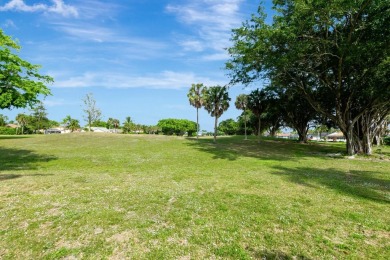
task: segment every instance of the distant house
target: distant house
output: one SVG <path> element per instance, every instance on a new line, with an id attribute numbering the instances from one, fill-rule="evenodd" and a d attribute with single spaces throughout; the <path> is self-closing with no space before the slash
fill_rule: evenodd
<path id="1" fill-rule="evenodd" d="M 8 124 L 4 127 L 13 128 L 18 128 L 19 126 L 15 124 Z"/>
<path id="2" fill-rule="evenodd" d="M 289 133 L 278 133 L 280 134 L 276 134 L 277 139 L 278 138 L 289 139 L 298 139 L 299 136 L 297 134 Z"/>
<path id="3" fill-rule="evenodd" d="M 342 132 L 335 132 L 333 133 L 332 133 L 326 136 L 326 138 L 328 141 L 332 141 L 337 142 L 335 141 L 342 142 L 346 141 L 346 139 Z"/>
<path id="4" fill-rule="evenodd" d="M 104 127 L 91 127 L 91 129 L 93 132 L 100 133 L 112 133 L 112 132 L 111 130 Z"/>
<path id="5" fill-rule="evenodd" d="M 61 130 L 57 128 L 49 128 L 51 129 L 46 129 L 44 133 L 47 134 L 61 134 Z"/>
<path id="6" fill-rule="evenodd" d="M 291 135 L 290 133 L 280 133 L 276 134 L 277 139 L 278 138 L 288 139 L 292 136 Z"/>

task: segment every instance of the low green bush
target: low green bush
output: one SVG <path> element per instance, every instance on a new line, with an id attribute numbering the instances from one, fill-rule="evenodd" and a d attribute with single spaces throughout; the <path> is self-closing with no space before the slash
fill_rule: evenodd
<path id="1" fill-rule="evenodd" d="M 390 145 L 390 136 L 386 136 L 388 137 L 384 137 L 383 141 L 385 145 Z"/>
<path id="2" fill-rule="evenodd" d="M 15 135 L 16 133 L 16 129 L 7 127 L 0 127 L 0 135 Z"/>

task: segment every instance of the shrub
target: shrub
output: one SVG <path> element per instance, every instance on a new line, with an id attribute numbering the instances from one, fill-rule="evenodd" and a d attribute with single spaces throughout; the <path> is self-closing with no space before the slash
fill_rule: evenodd
<path id="1" fill-rule="evenodd" d="M 14 128 L 4 127 L 0 127 L 0 135 L 15 135 L 16 133 L 16 129 Z"/>
<path id="2" fill-rule="evenodd" d="M 179 136 L 179 135 L 183 135 L 188 132 L 188 136 L 192 136 L 196 131 L 196 124 L 195 122 L 184 119 L 163 119 L 159 121 L 157 125 L 162 131 L 165 135 L 171 135 L 175 134 Z"/>

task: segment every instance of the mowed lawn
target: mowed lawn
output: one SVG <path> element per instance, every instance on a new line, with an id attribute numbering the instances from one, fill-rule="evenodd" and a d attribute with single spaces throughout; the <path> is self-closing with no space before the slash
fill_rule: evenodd
<path id="1" fill-rule="evenodd" d="M 374 148 L 375 156 L 350 158 L 343 155 L 344 143 L 300 144 L 289 141 L 267 139 L 258 144 L 255 138 L 245 141 L 240 137 L 221 137 L 215 146 L 209 138 L 189 139 L 178 137 L 107 134 L 65 134 L 57 135 L 18 137 L 0 136 L 0 259 L 251 259 L 390 259 L 390 151 L 388 147 Z"/>

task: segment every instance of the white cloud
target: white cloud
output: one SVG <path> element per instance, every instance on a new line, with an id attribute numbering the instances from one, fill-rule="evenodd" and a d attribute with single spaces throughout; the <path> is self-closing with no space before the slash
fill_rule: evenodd
<path id="1" fill-rule="evenodd" d="M 242 18 L 239 12 L 241 0 L 201 0 L 199 1 L 193 1 L 183 5 L 169 5 L 165 8 L 168 12 L 176 14 L 179 20 L 183 23 L 195 28 L 195 34 L 197 38 L 190 41 L 179 42 L 185 51 L 190 51 L 211 50 L 216 53 L 206 59 L 207 60 L 226 59 L 225 50 L 230 44 L 231 30 L 240 26 L 242 21 Z"/>
<path id="2" fill-rule="evenodd" d="M 9 19 L 7 19 L 2 25 L 2 27 L 7 28 L 17 28 L 17 27 L 13 21 Z"/>
<path id="3" fill-rule="evenodd" d="M 44 4 L 39 3 L 39 4 L 28 5 L 22 0 L 12 0 L 2 6 L 0 6 L 0 11 L 9 11 L 34 12 L 42 12 L 59 14 L 66 17 L 71 16 L 77 17 L 78 16 L 78 12 L 76 8 L 72 6 L 68 5 L 63 2 L 63 0 L 51 0 L 54 4 L 49 6 Z"/>
<path id="4" fill-rule="evenodd" d="M 66 78 L 59 73 L 51 73 L 51 75 L 56 74 L 57 76 L 53 87 L 66 88 L 80 88 L 93 87 L 116 88 L 138 88 L 161 89 L 180 89 L 187 88 L 195 82 L 201 82 L 207 85 L 224 85 L 221 81 L 212 80 L 206 77 L 200 77 L 191 72 L 182 72 L 165 71 L 153 75 L 149 74 L 144 76 L 138 76 L 123 74 L 112 72 L 87 72 L 78 76 L 73 76 Z"/>

